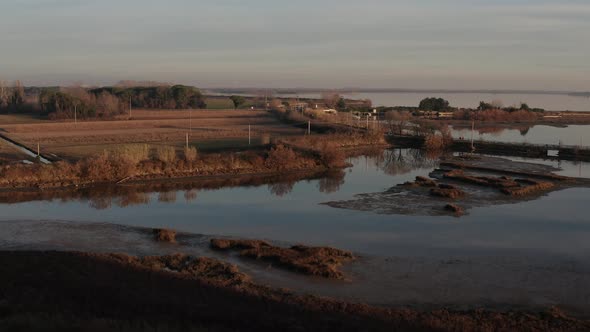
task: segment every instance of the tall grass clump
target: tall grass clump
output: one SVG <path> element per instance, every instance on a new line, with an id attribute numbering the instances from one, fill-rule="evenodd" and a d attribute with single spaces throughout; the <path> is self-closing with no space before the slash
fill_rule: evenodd
<path id="1" fill-rule="evenodd" d="M 113 151 L 113 156 L 114 156 L 120 159 L 126 159 L 135 164 L 137 164 L 142 161 L 149 159 L 150 147 L 146 144 L 127 144 L 121 146 Z"/>
<path id="2" fill-rule="evenodd" d="M 155 158 L 165 163 L 174 163 L 176 160 L 176 151 L 174 147 L 170 146 L 160 146 L 156 148 L 155 153 Z"/>
<path id="3" fill-rule="evenodd" d="M 198 153 L 197 154 L 197 149 L 194 147 L 185 147 L 184 150 L 184 157 L 187 162 L 192 162 L 196 161 Z"/>

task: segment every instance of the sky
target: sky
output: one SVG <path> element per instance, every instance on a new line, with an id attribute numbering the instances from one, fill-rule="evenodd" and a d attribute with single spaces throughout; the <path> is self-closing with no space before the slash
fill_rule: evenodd
<path id="1" fill-rule="evenodd" d="M 590 0 L 314 0 L 166 0 L 0 0 L 0 80 L 21 80 L 28 85 L 63 85 L 79 82 L 87 84 L 111 84 L 121 80 L 149 80 L 189 84 L 201 87 L 343 88 L 348 87 L 376 88 L 451 89 L 528 89 L 590 91 Z"/>

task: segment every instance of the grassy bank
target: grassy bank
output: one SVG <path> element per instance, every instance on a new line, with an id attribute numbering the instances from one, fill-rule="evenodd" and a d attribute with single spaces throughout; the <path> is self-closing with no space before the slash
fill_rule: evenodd
<path id="1" fill-rule="evenodd" d="M 48 165 L 43 164 L 27 165 L 5 165 L 0 168 L 0 188 L 17 188 L 30 187 L 47 188 L 88 185 L 100 183 L 119 183 L 131 180 L 139 181 L 144 180 L 230 175 L 251 174 L 268 174 L 293 171 L 326 169 L 344 166 L 344 155 L 331 148 L 316 152 L 301 149 L 297 151 L 283 145 L 273 146 L 266 150 L 240 152 L 199 154 L 196 149 L 188 147 L 180 155 L 175 148 L 170 146 L 151 147 L 144 144 L 122 145 L 116 151 L 106 152 L 74 162 L 61 161 Z"/>

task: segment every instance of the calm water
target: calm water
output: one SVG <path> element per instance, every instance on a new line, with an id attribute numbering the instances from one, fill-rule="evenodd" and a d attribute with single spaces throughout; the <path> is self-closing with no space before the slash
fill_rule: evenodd
<path id="1" fill-rule="evenodd" d="M 327 201 L 349 199 L 356 194 L 382 191 L 420 175 L 427 175 L 437 162 L 424 158 L 417 150 L 394 150 L 385 152 L 384 156 L 355 158 L 351 160 L 354 165 L 340 177 L 252 187 L 241 187 L 199 191 L 194 195 L 186 195 L 185 191 L 148 194 L 141 205 L 116 204 L 125 198 L 113 197 L 113 204 L 98 204 L 90 200 L 60 201 L 40 201 L 12 204 L 1 204 L 1 220 L 63 220 L 113 223 L 132 226 L 167 227 L 193 233 L 257 238 L 322 245 L 329 245 L 379 256 L 410 255 L 471 254 L 469 255 L 527 252 L 535 255 L 542 254 L 584 258 L 590 257 L 590 218 L 583 212 L 590 202 L 590 189 L 571 189 L 553 193 L 534 201 L 475 209 L 465 218 L 386 215 L 337 209 L 319 204 Z M 579 172 L 588 175 L 588 164 L 566 164 L 564 172 L 569 174 Z"/>
<path id="2" fill-rule="evenodd" d="M 530 107 L 539 108 L 543 108 L 547 110 L 562 111 L 568 110 L 575 111 L 590 111 L 590 98 L 584 97 L 577 97 L 565 95 L 523 94 L 490 94 L 468 93 L 405 93 L 361 93 L 345 94 L 344 97 L 352 99 L 370 99 L 375 106 L 410 106 L 417 107 L 421 100 L 430 97 L 440 97 L 449 101 L 452 106 L 466 108 L 476 108 L 481 101 L 491 102 L 497 100 L 502 102 L 504 106 L 520 105 L 520 103 L 527 103 Z M 306 98 L 319 98 L 321 94 L 315 93 L 309 94 L 300 94 L 299 97 Z M 295 97 L 295 95 L 290 94 L 281 96 L 288 97 Z"/>
<path id="3" fill-rule="evenodd" d="M 474 139 L 479 140 L 509 142 L 537 144 L 548 144 L 582 146 L 590 146 L 590 126 L 586 125 L 572 125 L 565 127 L 556 127 L 543 125 L 529 126 L 524 125 L 520 127 L 516 126 L 509 128 L 505 128 L 497 126 L 489 126 L 484 123 L 477 123 L 474 132 Z M 457 138 L 462 137 L 469 140 L 471 137 L 471 128 L 454 127 L 452 131 L 453 137 Z"/>

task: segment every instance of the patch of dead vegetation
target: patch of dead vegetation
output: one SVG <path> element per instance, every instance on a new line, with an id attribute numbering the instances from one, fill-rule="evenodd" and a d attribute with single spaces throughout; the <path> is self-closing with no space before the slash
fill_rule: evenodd
<path id="1" fill-rule="evenodd" d="M 166 256 L 151 256 L 140 258 L 136 258 L 128 256 L 123 256 L 123 258 L 130 261 L 128 263 L 141 265 L 157 271 L 167 271 L 191 276 L 199 278 L 204 278 L 210 281 L 224 285 L 236 285 L 251 281 L 246 274 L 240 272 L 237 266 L 219 261 L 215 259 L 204 257 L 193 257 L 183 254 L 175 254 Z"/>
<path id="2" fill-rule="evenodd" d="M 429 192 L 431 196 L 446 198 L 453 199 L 457 199 L 465 196 L 466 194 L 464 191 L 453 185 L 447 184 L 438 184 L 437 188 L 432 188 Z"/>
<path id="3" fill-rule="evenodd" d="M 414 182 L 406 182 L 402 184 L 401 185 L 401 186 L 410 187 L 436 187 L 437 185 L 436 181 L 422 176 L 417 176 Z"/>
<path id="4" fill-rule="evenodd" d="M 530 179 L 515 179 L 505 176 L 498 177 L 480 176 L 476 176 L 466 175 L 463 170 L 457 169 L 448 172 L 444 174 L 445 178 L 486 187 L 498 188 L 504 194 L 512 196 L 523 196 L 536 194 L 553 189 L 556 185 L 554 183 L 546 181 L 541 181 Z"/>
<path id="5" fill-rule="evenodd" d="M 539 181 L 528 179 L 522 180 L 517 180 L 521 185 L 520 187 L 504 188 L 501 191 L 505 194 L 512 196 L 523 196 L 536 194 L 540 192 L 548 191 L 554 188 L 555 184 L 550 182 L 544 181 Z"/>
<path id="6" fill-rule="evenodd" d="M 166 229 L 153 229 L 153 233 L 155 241 L 161 242 L 176 243 L 176 232 L 172 230 Z"/>
<path id="7" fill-rule="evenodd" d="M 312 275 L 332 279 L 344 279 L 344 274 L 337 268 L 344 263 L 355 259 L 354 255 L 350 252 L 328 247 L 311 247 L 300 245 L 293 246 L 289 248 L 285 248 L 273 246 L 267 242 L 258 240 L 241 240 L 219 239 L 211 239 L 211 248 L 219 250 L 240 250 L 240 256 L 270 262 L 291 270 L 308 275 Z"/>
<path id="8" fill-rule="evenodd" d="M 462 216 L 465 212 L 463 208 L 455 204 L 448 204 L 445 206 L 445 210 L 453 213 L 457 216 Z"/>

